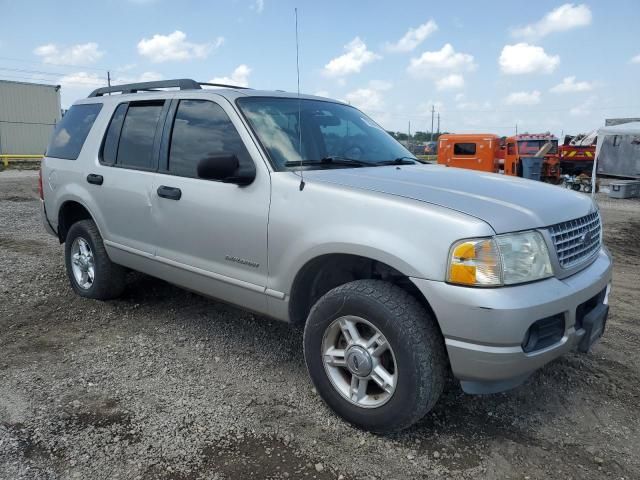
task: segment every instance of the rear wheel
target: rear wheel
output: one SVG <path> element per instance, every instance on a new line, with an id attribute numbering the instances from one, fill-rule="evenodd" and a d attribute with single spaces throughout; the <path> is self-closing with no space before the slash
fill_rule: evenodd
<path id="1" fill-rule="evenodd" d="M 65 243 L 65 261 L 68 278 L 74 291 L 79 295 L 84 297 L 102 300 L 116 298 L 123 292 L 125 284 L 125 268 L 111 262 L 107 254 L 100 234 L 93 220 L 83 220 L 73 224 L 68 231 Z"/>
<path id="2" fill-rule="evenodd" d="M 335 288 L 322 297 L 313 307 L 305 327 L 304 340 L 305 358 L 310 375 L 320 395 L 337 414 L 358 427 L 377 432 L 397 431 L 408 427 L 424 416 L 435 404 L 443 389 L 446 367 L 446 358 L 442 337 L 434 319 L 416 299 L 400 288 L 389 283 L 377 280 L 359 280 Z"/>

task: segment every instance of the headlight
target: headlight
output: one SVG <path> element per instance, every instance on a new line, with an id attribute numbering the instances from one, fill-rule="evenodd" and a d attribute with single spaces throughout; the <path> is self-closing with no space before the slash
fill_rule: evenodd
<path id="1" fill-rule="evenodd" d="M 452 283 L 474 286 L 493 286 L 517 284 L 546 278 L 553 275 L 546 243 L 540 233 L 533 231 L 520 233 L 501 235 L 490 238 L 463 240 L 455 243 L 451 249 L 447 280 Z"/>
<path id="2" fill-rule="evenodd" d="M 496 286 L 501 285 L 502 281 L 501 276 L 501 262 L 500 257 L 495 240 L 491 238 L 487 239 L 475 239 L 465 240 L 455 243 L 451 250 L 449 265 L 448 281 L 454 283 L 465 285 L 486 286 Z"/>

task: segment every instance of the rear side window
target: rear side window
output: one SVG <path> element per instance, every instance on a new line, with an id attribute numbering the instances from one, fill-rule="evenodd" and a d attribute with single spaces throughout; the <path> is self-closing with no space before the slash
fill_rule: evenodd
<path id="1" fill-rule="evenodd" d="M 181 100 L 178 106 L 173 126 L 169 156 L 169 172 L 176 175 L 197 178 L 197 164 L 201 159 L 211 156 L 226 154 L 235 154 L 239 161 L 241 167 L 245 165 L 252 165 L 252 161 L 239 134 L 226 113 L 218 104 L 204 100 Z"/>
<path id="2" fill-rule="evenodd" d="M 73 160 L 77 159 L 88 135 L 103 105 L 97 102 L 96 104 L 87 104 L 75 105 L 70 108 L 58 124 L 54 132 L 45 156 Z"/>
<path id="3" fill-rule="evenodd" d="M 113 116 L 106 134 L 103 147 L 102 156 L 102 162 L 108 164 L 112 164 L 116 163 L 119 140 L 121 131 L 128 105 L 127 102 L 118 106 Z"/>
<path id="4" fill-rule="evenodd" d="M 476 155 L 476 143 L 454 143 L 454 155 Z"/>
<path id="5" fill-rule="evenodd" d="M 155 169 L 154 142 L 157 126 L 161 116 L 164 102 L 141 102 L 139 103 L 130 103 L 125 116 L 117 149 L 116 164 L 136 169 Z M 112 124 L 116 120 L 115 115 Z M 110 146 L 111 152 L 114 147 Z"/>

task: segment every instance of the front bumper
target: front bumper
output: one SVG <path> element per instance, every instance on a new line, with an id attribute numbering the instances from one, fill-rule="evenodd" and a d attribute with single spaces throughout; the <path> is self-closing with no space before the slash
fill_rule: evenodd
<path id="1" fill-rule="evenodd" d="M 495 288 L 473 288 L 457 286 L 442 282 L 412 278 L 414 282 L 428 300 L 443 332 L 453 374 L 460 379 L 464 390 L 471 393 L 489 393 L 505 390 L 519 385 L 533 372 L 550 361 L 575 348 L 585 334 L 585 330 L 576 324 L 576 311 L 578 307 L 606 290 L 601 302 L 607 303 L 612 269 L 611 257 L 604 247 L 593 262 L 583 270 L 562 280 L 555 278 L 518 286 Z M 557 315 L 564 316 L 564 333 L 558 341 L 544 348 L 528 352 L 523 351 L 522 345 L 528 330 L 535 321 Z"/>

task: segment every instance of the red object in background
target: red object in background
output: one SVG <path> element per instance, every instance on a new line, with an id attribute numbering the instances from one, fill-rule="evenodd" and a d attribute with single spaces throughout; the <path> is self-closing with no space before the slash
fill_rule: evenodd
<path id="1" fill-rule="evenodd" d="M 562 145 L 559 148 L 560 163 L 563 174 L 576 175 L 583 173 L 591 174 L 596 149 L 595 145 L 584 146 Z"/>

